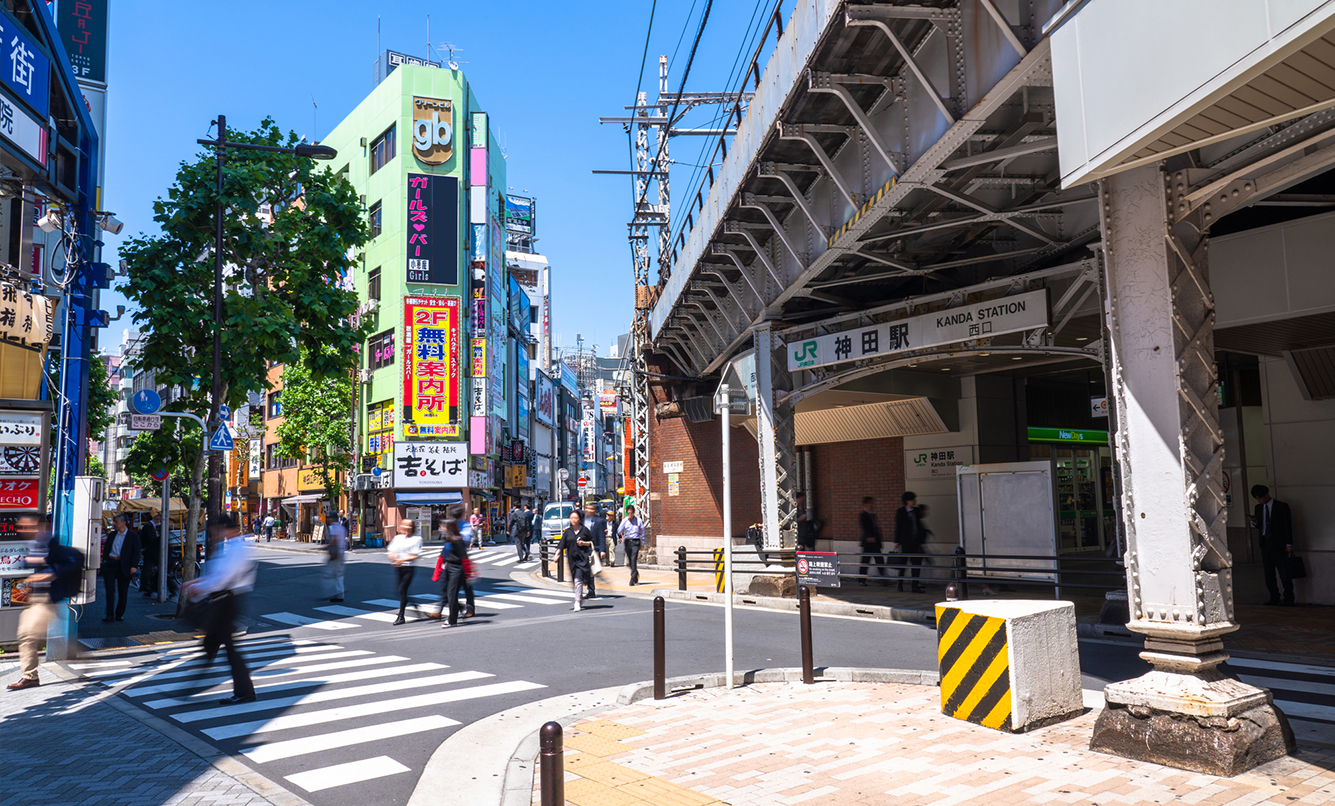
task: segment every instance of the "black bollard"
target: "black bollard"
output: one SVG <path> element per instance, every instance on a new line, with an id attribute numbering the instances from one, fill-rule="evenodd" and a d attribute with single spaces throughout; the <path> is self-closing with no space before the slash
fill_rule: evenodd
<path id="1" fill-rule="evenodd" d="M 553 720 L 542 726 L 540 730 L 540 806 L 565 806 L 564 783 L 562 726 Z"/>
<path id="2" fill-rule="evenodd" d="M 551 578 L 549 563 L 548 541 L 544 538 L 540 538 L 540 546 L 541 572 L 543 578 Z"/>
<path id="3" fill-rule="evenodd" d="M 555 556 L 556 572 L 556 582 L 564 582 L 564 573 L 563 552 L 557 551 Z"/>
<path id="4" fill-rule="evenodd" d="M 688 588 L 687 579 L 686 550 L 684 546 L 679 546 L 676 551 L 677 561 L 678 583 L 678 590 L 684 591 Z"/>
<path id="5" fill-rule="evenodd" d="M 810 592 L 809 588 L 805 586 L 799 586 L 799 595 L 800 627 L 803 678 L 804 684 L 814 684 L 814 666 L 813 661 Z"/>
<path id="6" fill-rule="evenodd" d="M 654 700 L 664 700 L 666 696 L 665 673 L 665 605 L 663 597 L 657 595 L 654 600 Z"/>

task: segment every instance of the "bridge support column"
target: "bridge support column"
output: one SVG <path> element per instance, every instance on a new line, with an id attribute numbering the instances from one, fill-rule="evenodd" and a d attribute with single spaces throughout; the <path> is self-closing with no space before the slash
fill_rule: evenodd
<path id="1" fill-rule="evenodd" d="M 1213 338 L 1214 306 L 1208 282 L 1205 229 L 1198 217 L 1177 218 L 1176 198 L 1186 179 L 1151 166 L 1127 171 L 1101 181 L 1102 227 L 1106 250 L 1112 382 L 1117 414 L 1115 450 L 1123 475 L 1121 508 L 1128 540 L 1126 563 L 1132 629 L 1146 636 L 1143 657 L 1154 669 L 1142 677 L 1107 686 L 1106 707 L 1094 727 L 1091 749 L 1206 773 L 1231 776 L 1292 751 L 1295 739 L 1283 714 L 1273 706 L 1270 692 L 1226 677 L 1217 667 L 1227 659 L 1221 637 L 1239 628 L 1234 619 L 1231 561 L 1225 538 L 1226 511 L 1222 483 L 1223 439 L 1218 420 Z"/>
<path id="2" fill-rule="evenodd" d="M 795 510 L 794 487 L 796 479 L 796 453 L 793 406 L 776 404 L 776 392 L 785 393 L 792 388 L 782 342 L 774 335 L 771 324 L 767 323 L 754 330 L 756 378 L 756 412 L 759 447 L 761 502 L 765 549 L 778 549 L 795 545 Z"/>

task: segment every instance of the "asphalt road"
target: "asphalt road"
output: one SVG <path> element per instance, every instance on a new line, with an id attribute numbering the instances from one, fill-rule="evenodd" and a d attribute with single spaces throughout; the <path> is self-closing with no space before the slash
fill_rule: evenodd
<path id="1" fill-rule="evenodd" d="M 259 690 L 257 704 L 221 707 L 216 700 L 231 693 L 222 658 L 209 667 L 181 646 L 128 665 L 80 669 L 111 683 L 132 681 L 121 696 L 248 762 L 260 772 L 320 806 L 406 803 L 427 760 L 440 743 L 461 726 L 510 707 L 558 695 L 652 678 L 652 601 L 645 597 L 601 596 L 576 614 L 564 592 L 526 588 L 512 565 L 496 566 L 513 555 L 509 546 L 479 553 L 478 614 L 450 630 L 422 617 L 392 626 L 393 571 L 381 554 L 349 556 L 344 603 L 331 605 L 324 589 L 322 556 L 262 550 L 258 582 L 249 599 L 247 651 Z M 813 623 L 816 665 L 935 669 L 935 632 L 930 627 L 817 614 Z M 721 671 L 724 664 L 723 607 L 670 601 L 666 606 L 668 676 Z M 738 608 L 735 612 L 736 669 L 800 666 L 797 615 L 766 609 Z M 1080 645 L 1085 688 L 1098 689 L 1106 682 L 1138 675 L 1146 669 L 1135 646 L 1092 642 Z M 439 590 L 429 579 L 433 558 L 420 562 L 412 592 L 426 600 Z"/>

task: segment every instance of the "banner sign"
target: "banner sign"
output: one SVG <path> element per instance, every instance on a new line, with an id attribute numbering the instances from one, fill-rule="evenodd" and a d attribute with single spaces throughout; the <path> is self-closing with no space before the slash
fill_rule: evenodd
<path id="1" fill-rule="evenodd" d="M 979 302 L 900 320 L 833 333 L 786 344 L 790 371 L 923 349 L 958 342 L 1024 331 L 1047 326 L 1049 322 L 1047 289 Z"/>
<path id="2" fill-rule="evenodd" d="M 599 409 L 601 414 L 606 415 L 615 415 L 619 414 L 618 396 L 615 390 L 609 389 L 603 389 L 599 394 Z"/>
<path id="3" fill-rule="evenodd" d="M 406 296 L 404 300 L 403 404 L 404 408 L 404 436 L 458 437 L 460 433 L 459 376 L 460 342 L 460 300 L 456 297 L 426 297 Z"/>
<path id="4" fill-rule="evenodd" d="M 487 378 L 476 378 L 472 380 L 470 398 L 470 416 L 475 417 L 485 417 L 486 415 L 488 398 L 487 393 Z"/>
<path id="5" fill-rule="evenodd" d="M 476 378 L 484 378 L 487 376 L 486 355 L 486 338 L 474 338 L 470 339 L 471 349 L 471 377 Z"/>
<path id="6" fill-rule="evenodd" d="M 465 443 L 435 442 L 400 442 L 395 445 L 394 458 L 394 487 L 399 488 L 462 488 L 466 486 L 468 466 L 468 447 Z"/>
<path id="7" fill-rule="evenodd" d="M 534 217 L 535 199 L 517 196 L 505 196 L 505 215 L 506 229 L 511 232 L 527 235 L 534 235 Z"/>
<path id="8" fill-rule="evenodd" d="M 459 185 L 457 177 L 409 173 L 407 200 L 407 282 L 444 285 L 457 285 L 459 281 L 458 231 L 459 223 Z"/>
<path id="9" fill-rule="evenodd" d="M 36 111 L 40 119 L 47 119 L 49 111 L 51 63 L 47 56 L 40 50 L 22 25 L 6 12 L 0 15 L 0 40 L 3 44 L 4 61 L 0 63 L 0 82 Z"/>
<path id="10" fill-rule="evenodd" d="M 57 12 L 57 29 L 69 58 L 74 76 L 79 80 L 106 83 L 107 46 L 108 34 L 108 0 L 75 0 L 58 4 Z"/>
<path id="11" fill-rule="evenodd" d="M 0 511 L 14 511 L 35 510 L 39 509 L 40 499 L 40 478 L 8 478 L 0 482 Z"/>
<path id="12" fill-rule="evenodd" d="M 553 426 L 555 421 L 555 386 L 552 380 L 545 373 L 539 372 L 536 376 L 534 388 L 534 400 L 533 407 L 534 417 L 537 422 L 549 426 Z"/>

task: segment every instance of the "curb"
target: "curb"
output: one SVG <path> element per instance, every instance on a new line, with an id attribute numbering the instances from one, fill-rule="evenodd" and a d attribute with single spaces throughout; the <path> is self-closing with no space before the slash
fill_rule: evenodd
<path id="1" fill-rule="evenodd" d="M 935 623 L 934 612 L 886 606 L 835 602 L 811 601 L 811 613 L 857 617 L 911 623 L 929 626 Z M 798 604 L 797 599 L 733 594 L 733 604 L 797 612 Z M 653 595 L 675 600 L 721 604 L 726 602 L 725 594 L 694 591 L 683 591 L 667 588 L 659 588 L 652 591 Z"/>
<path id="2" fill-rule="evenodd" d="M 211 745 L 153 715 L 147 713 L 120 698 L 118 689 L 110 688 L 99 691 L 90 689 L 88 683 L 54 663 L 45 663 L 44 668 L 67 684 L 84 692 L 91 699 L 105 704 L 163 735 L 210 764 L 219 771 L 244 785 L 276 806 L 312 806 L 309 802 L 249 767 L 236 756 L 224 753 Z"/>

